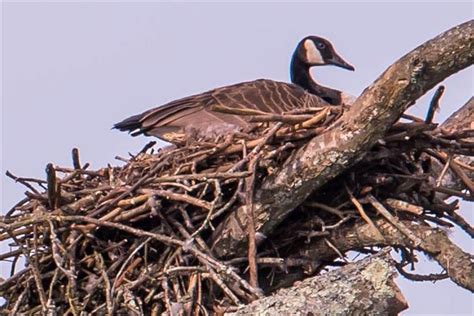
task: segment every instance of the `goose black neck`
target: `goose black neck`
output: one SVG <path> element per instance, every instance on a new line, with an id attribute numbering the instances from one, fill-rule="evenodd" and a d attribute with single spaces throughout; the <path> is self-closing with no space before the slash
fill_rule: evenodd
<path id="1" fill-rule="evenodd" d="M 318 96 L 327 102 L 333 105 L 338 105 L 342 103 L 341 95 L 341 91 L 333 89 L 320 85 L 312 79 L 310 72 L 310 66 L 305 63 L 299 58 L 296 55 L 296 51 L 292 59 L 290 67 L 290 72 L 291 82 L 305 89 L 310 93 Z"/>

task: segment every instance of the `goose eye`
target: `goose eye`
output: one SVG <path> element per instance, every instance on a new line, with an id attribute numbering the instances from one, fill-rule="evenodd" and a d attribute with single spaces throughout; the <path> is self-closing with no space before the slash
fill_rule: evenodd
<path id="1" fill-rule="evenodd" d="M 317 46 L 319 49 L 324 49 L 326 46 L 324 43 L 319 42 L 318 41 Z"/>

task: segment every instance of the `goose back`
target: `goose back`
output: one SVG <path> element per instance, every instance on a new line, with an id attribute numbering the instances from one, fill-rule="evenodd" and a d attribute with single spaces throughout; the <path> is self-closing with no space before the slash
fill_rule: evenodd
<path id="1" fill-rule="evenodd" d="M 252 109 L 270 113 L 279 114 L 297 109 L 327 105 L 325 101 L 315 95 L 309 93 L 304 89 L 293 84 L 263 79 L 235 84 L 219 88 L 173 101 L 159 107 L 148 110 L 141 114 L 130 117 L 118 123 L 113 127 L 123 131 L 128 131 L 134 136 L 142 134 L 149 136 L 154 136 L 173 143 L 179 143 L 191 137 L 208 138 L 241 130 L 245 131 L 256 125 L 249 122 L 249 117 L 239 115 L 223 113 L 215 110 L 218 106 L 236 109 Z"/>

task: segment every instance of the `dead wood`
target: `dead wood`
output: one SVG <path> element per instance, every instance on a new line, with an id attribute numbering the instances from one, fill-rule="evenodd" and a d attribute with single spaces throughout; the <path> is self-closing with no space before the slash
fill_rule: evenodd
<path id="1" fill-rule="evenodd" d="M 450 241 L 444 230 L 457 225 L 472 237 L 474 229 L 457 211 L 459 201 L 445 202 L 450 196 L 472 202 L 472 160 L 474 153 L 472 126 L 472 100 L 439 127 L 429 113 L 429 120 L 401 114 L 410 104 L 436 83 L 473 62 L 472 47 L 473 21 L 449 31 L 417 48 L 389 68 L 349 109 L 344 106 L 314 109 L 310 112 L 290 113 L 277 117 L 267 113 L 241 113 L 276 123 L 263 126 L 251 133 L 220 137 L 211 143 L 205 140 L 155 151 L 152 143 L 128 158 L 118 158 L 124 165 L 89 171 L 89 163 L 81 164 L 78 149 L 73 150 L 72 168 L 48 164 L 46 180 L 6 175 L 28 188 L 26 197 L 14 205 L 0 220 L 0 241 L 7 241 L 12 249 L 0 255 L 1 260 L 11 260 L 11 276 L 0 283 L 0 295 L 6 300 L 2 313 L 91 314 L 203 314 L 228 312 L 332 267 L 348 265 L 347 250 L 371 255 L 382 246 L 391 246 L 403 255 L 396 268 L 406 277 L 419 280 L 449 277 L 460 286 L 472 290 L 472 263 L 469 255 Z M 350 271 L 364 271 L 372 261 L 382 265 L 383 282 L 393 293 L 385 297 L 380 288 L 370 288 L 370 298 L 379 298 L 377 304 L 400 311 L 405 306 L 391 281 L 390 263 L 381 255 L 375 259 L 368 259 L 340 271 L 323 275 L 317 282 L 335 281 L 330 277 L 338 274 L 347 281 L 341 290 L 346 293 L 361 294 L 358 276 Z M 403 268 L 416 262 L 413 250 L 424 251 L 446 269 L 445 275 L 420 276 L 406 273 Z M 325 298 L 323 291 L 310 279 L 299 288 Z M 26 267 L 18 266 L 19 258 L 26 258 Z M 429 110 L 441 105 L 435 97 Z M 287 306 L 299 303 L 288 296 Z M 307 312 L 316 312 L 309 303 Z"/>
<path id="2" fill-rule="evenodd" d="M 404 111 L 425 93 L 447 77 L 473 64 L 474 60 L 473 47 L 474 21 L 469 21 L 447 31 L 416 48 L 389 67 L 375 82 L 369 86 L 337 123 L 324 133 L 314 138 L 287 161 L 280 170 L 266 179 L 255 194 L 254 208 L 256 229 L 266 236 L 315 190 L 319 188 L 342 172 L 362 159 L 375 144 L 400 117 Z M 245 214 L 240 211 L 228 215 L 228 219 L 215 236 L 214 249 L 219 256 L 228 256 L 240 251 L 243 242 L 246 238 L 246 231 L 237 226 L 233 223 L 246 223 Z"/>
<path id="3" fill-rule="evenodd" d="M 289 289 L 281 289 L 271 296 L 265 297 L 225 315 L 304 315 L 310 313 L 314 315 L 334 315 L 373 314 L 396 315 L 406 309 L 408 305 L 393 279 L 396 274 L 393 260 L 389 254 L 389 250 L 385 250 L 376 255 L 371 256 L 360 261 L 329 272 L 320 276 L 312 277 L 297 283 Z"/>
<path id="4" fill-rule="evenodd" d="M 418 246 L 414 247 L 410 239 L 395 227 L 383 219 L 379 219 L 374 222 L 376 226 L 382 234 L 384 238 L 380 239 L 373 231 L 370 226 L 366 223 L 359 221 L 354 225 L 334 231 L 328 236 L 335 247 L 344 253 L 351 250 L 359 250 L 368 247 L 379 247 L 390 246 L 411 248 L 422 251 L 438 262 L 453 282 L 464 288 L 474 292 L 474 263 L 472 262 L 471 255 L 458 247 L 450 240 L 447 233 L 441 229 L 433 228 L 428 225 L 421 225 L 415 224 L 409 221 L 403 221 L 404 226 L 408 228 L 416 235 L 423 240 Z M 331 260 L 337 258 L 337 254 L 324 242 L 320 240 L 316 240 L 300 248 L 291 255 L 299 258 L 304 257 L 308 260 Z"/>

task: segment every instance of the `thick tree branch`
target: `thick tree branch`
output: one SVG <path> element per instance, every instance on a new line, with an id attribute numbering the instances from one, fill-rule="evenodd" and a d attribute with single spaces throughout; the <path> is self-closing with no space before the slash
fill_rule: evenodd
<path id="1" fill-rule="evenodd" d="M 474 97 L 471 97 L 468 101 L 448 118 L 439 128 L 448 133 L 453 133 L 458 132 L 464 130 L 474 129 Z"/>
<path id="2" fill-rule="evenodd" d="M 447 275 L 458 284 L 472 291 L 473 285 L 472 280 L 473 266 L 469 256 L 449 240 L 446 233 L 438 229 L 433 229 L 427 226 L 423 227 L 407 222 L 408 227 L 415 231 L 418 236 L 427 237 L 418 249 L 427 253 L 436 260 L 448 271 Z M 412 247 L 411 243 L 407 238 L 391 225 L 380 218 L 376 223 L 379 228 L 375 230 L 370 228 L 370 224 L 360 221 L 354 226 L 348 226 L 338 233 L 333 233 L 330 237 L 333 245 L 337 247 L 340 251 L 359 250 L 365 247 L 382 246 L 401 246 Z M 241 309 L 238 313 L 263 311 L 270 306 L 277 314 L 286 311 L 290 308 L 296 308 L 303 313 L 313 312 L 321 308 L 308 304 L 304 307 L 298 306 L 302 292 L 305 290 L 315 293 L 316 297 L 323 296 L 327 293 L 335 293 L 340 286 L 329 284 L 320 294 L 318 286 L 314 290 L 306 289 L 305 284 L 317 280 L 321 285 L 331 279 L 330 273 L 320 276 L 307 279 L 300 283 L 296 283 L 291 288 L 279 291 L 276 295 L 259 300 Z M 303 258 L 310 262 L 331 261 L 339 256 L 324 240 L 315 239 L 303 248 L 295 248 L 292 255 L 293 259 Z M 474 121 L 474 97 L 455 112 L 440 126 L 439 130 L 443 129 L 445 132 L 452 133 L 471 128 L 470 124 Z M 303 277 L 301 273 L 296 273 L 280 280 L 284 284 L 291 284 L 296 279 Z M 458 188 L 457 178 L 452 176 L 450 181 L 445 181 L 446 188 L 453 189 Z M 357 279 L 352 286 L 353 293 L 357 293 L 358 286 Z M 350 266 L 365 266 L 364 259 Z M 338 306 L 337 302 L 334 304 L 324 305 L 324 309 Z M 439 171 L 433 170 L 433 174 L 435 178 L 439 175 Z M 344 271 L 347 267 L 335 271 Z M 386 237 L 381 237 L 379 231 Z M 348 302 L 347 306 L 352 306 Z"/>
<path id="3" fill-rule="evenodd" d="M 409 307 L 404 298 L 395 284 L 393 279 L 396 274 L 394 270 L 394 261 L 390 258 L 389 251 L 385 250 L 378 254 L 320 276 L 309 278 L 288 289 L 282 289 L 273 295 L 258 300 L 228 315 L 253 315 L 258 314 L 273 315 L 293 315 L 297 314 L 306 315 L 329 315 L 374 314 L 395 315 Z"/>
<path id="4" fill-rule="evenodd" d="M 462 131 L 474 129 L 474 97 L 471 97 L 465 104 L 456 111 L 437 128 L 437 132 L 442 133 L 453 134 L 462 132 Z M 440 185 L 445 188 L 460 191 L 465 187 L 460 177 L 456 176 L 452 169 L 448 169 L 444 176 L 441 180 Z M 436 179 L 441 172 L 441 170 L 445 167 L 445 163 L 436 159 L 432 159 L 431 175 Z M 456 162 L 461 162 L 474 168 L 474 159 L 471 157 L 459 155 L 454 157 Z M 463 168 L 463 172 L 471 179 L 474 179 L 474 170 Z M 440 199 L 444 200 L 450 197 L 450 194 L 441 193 L 436 194 Z M 474 141 L 473 139 L 469 141 Z"/>
<path id="5" fill-rule="evenodd" d="M 474 36 L 474 21 L 469 21 L 447 31 L 420 46 L 401 58 L 391 66 L 371 85 L 363 93 L 335 125 L 325 133 L 313 139 L 286 162 L 282 169 L 273 176 L 267 178 L 256 192 L 254 206 L 255 222 L 257 231 L 267 235 L 294 209 L 306 199 L 310 193 L 317 189 L 360 160 L 399 118 L 403 112 L 421 96 L 438 83 L 453 74 L 473 64 L 474 58 L 472 45 Z M 215 234 L 214 251 L 221 256 L 228 256 L 242 250 L 246 239 L 246 214 L 240 210 L 231 214 Z"/>
<path id="6" fill-rule="evenodd" d="M 439 263 L 447 272 L 450 278 L 458 285 L 471 291 L 474 291 L 474 265 L 469 254 L 465 252 L 453 243 L 449 238 L 446 232 L 440 229 L 424 226 L 416 225 L 408 221 L 403 221 L 404 225 L 411 229 L 412 232 L 422 239 L 422 242 L 416 249 L 421 251 L 427 254 Z M 411 248 L 413 246 L 410 240 L 392 225 L 388 223 L 382 218 L 374 222 L 385 238 L 383 240 L 378 237 L 367 223 L 361 221 L 354 225 L 347 226 L 347 228 L 338 230 L 331 234 L 331 241 L 334 246 L 342 252 L 377 246 L 401 246 Z M 322 240 L 315 240 L 315 241 L 297 249 L 294 256 L 298 257 L 302 256 L 319 260 L 329 260 L 338 256 L 330 246 Z"/>

